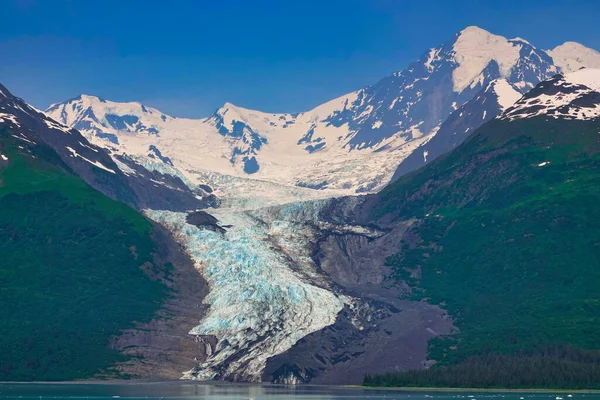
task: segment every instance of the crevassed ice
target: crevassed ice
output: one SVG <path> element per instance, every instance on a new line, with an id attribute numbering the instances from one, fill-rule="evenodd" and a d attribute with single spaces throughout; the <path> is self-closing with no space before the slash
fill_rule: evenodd
<path id="1" fill-rule="evenodd" d="M 211 305 L 208 313 L 190 333 L 197 335 L 215 335 L 219 341 L 215 350 L 205 362 L 184 375 L 187 379 L 236 378 L 259 381 L 268 358 L 288 350 L 301 338 L 334 323 L 338 313 L 343 309 L 344 300 L 333 293 L 309 282 L 308 274 L 299 273 L 290 268 L 290 261 L 269 234 L 269 227 L 259 223 L 247 213 L 212 213 L 225 225 L 232 225 L 225 234 L 198 228 L 185 222 L 186 214 L 166 211 L 147 210 L 148 216 L 169 228 L 184 245 L 196 264 L 197 268 L 210 285 L 210 293 L 204 301 Z M 293 223 L 285 228 L 295 229 Z"/>

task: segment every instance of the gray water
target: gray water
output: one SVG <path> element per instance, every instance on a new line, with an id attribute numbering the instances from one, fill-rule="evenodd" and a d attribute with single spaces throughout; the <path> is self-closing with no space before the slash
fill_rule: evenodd
<path id="1" fill-rule="evenodd" d="M 589 393 L 575 392 L 571 394 L 546 392 L 541 393 L 523 392 L 494 392 L 472 391 L 456 392 L 370 389 L 328 386 L 281 386 L 259 385 L 203 384 L 184 382 L 167 382 L 165 383 L 89 384 L 85 383 L 67 384 L 28 384 L 0 383 L 0 399 L 91 399 L 95 400 L 136 399 L 162 400 L 173 399 L 243 400 L 284 400 L 288 399 L 299 400 L 319 400 L 323 399 L 334 400 L 348 399 L 375 400 L 544 400 L 600 400 L 600 393 Z"/>

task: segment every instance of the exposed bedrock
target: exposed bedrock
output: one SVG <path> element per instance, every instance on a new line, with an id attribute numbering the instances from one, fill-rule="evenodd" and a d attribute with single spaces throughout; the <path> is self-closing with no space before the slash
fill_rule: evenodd
<path id="1" fill-rule="evenodd" d="M 278 383 L 356 384 L 362 382 L 364 374 L 426 367 L 430 363 L 427 359 L 427 343 L 431 337 L 450 333 L 453 329 L 452 322 L 441 308 L 424 303 L 398 299 L 402 293 L 402 287 L 390 286 L 385 278 L 390 273 L 385 266 L 385 258 L 398 252 L 400 240 L 409 240 L 407 231 L 413 222 L 400 223 L 381 220 L 381 226 L 363 226 L 363 230 L 357 229 L 349 230 L 352 221 L 366 220 L 365 216 L 371 199 L 342 198 L 328 201 L 322 209 L 321 228 L 315 236 L 316 240 L 311 244 L 312 258 L 320 271 L 336 288 L 336 292 L 353 297 L 358 308 L 346 307 L 338 315 L 335 323 L 298 341 L 290 350 L 269 359 L 263 375 L 263 380 Z M 334 223 L 338 225 L 328 225 L 323 220 Z"/>

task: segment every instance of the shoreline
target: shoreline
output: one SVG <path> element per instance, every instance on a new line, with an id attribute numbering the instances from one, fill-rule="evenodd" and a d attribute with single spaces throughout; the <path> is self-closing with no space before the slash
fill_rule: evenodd
<path id="1" fill-rule="evenodd" d="M 268 383 L 238 382 L 214 381 L 174 380 L 167 380 L 137 379 L 133 380 L 119 379 L 110 379 L 108 380 L 90 380 L 68 381 L 0 381 L 0 386 L 7 385 L 100 385 L 125 385 L 129 386 L 144 385 L 174 385 L 179 384 L 188 385 L 192 384 L 201 385 L 238 386 L 291 387 L 289 386 L 302 387 L 313 387 L 372 390 L 379 391 L 385 390 L 403 392 L 448 392 L 511 393 L 562 393 L 585 394 L 596 394 L 600 393 L 600 389 L 561 389 L 539 388 L 465 388 L 443 387 L 373 387 L 358 385 L 313 385 L 309 384 L 299 385 L 288 385 Z"/>
<path id="2" fill-rule="evenodd" d="M 352 387 L 368 389 L 381 390 L 413 391 L 424 392 L 430 391 L 431 392 L 486 392 L 509 393 L 563 393 L 594 394 L 600 393 L 600 389 L 563 389 L 541 388 L 467 388 L 445 387 L 391 387 L 379 386 L 375 387 L 363 386 L 355 386 L 349 385 L 348 387 Z"/>

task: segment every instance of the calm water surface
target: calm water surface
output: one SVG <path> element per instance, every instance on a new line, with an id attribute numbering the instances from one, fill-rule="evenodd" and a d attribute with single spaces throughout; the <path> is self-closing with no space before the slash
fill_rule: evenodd
<path id="1" fill-rule="evenodd" d="M 301 386 L 297 387 L 287 386 L 214 384 L 201 384 L 182 382 L 168 382 L 170 383 L 84 384 L 26 384 L 0 383 L 0 399 L 89 399 L 97 400 L 132 399 L 164 399 L 249 400 L 284 400 L 288 399 L 299 400 L 339 400 L 344 399 L 385 400 L 600 400 L 600 393 L 586 393 L 576 392 L 572 394 L 547 392 L 543 393 L 508 393 L 468 391 L 463 392 L 417 391 L 403 391 L 317 386 Z"/>

